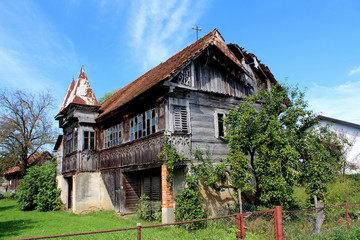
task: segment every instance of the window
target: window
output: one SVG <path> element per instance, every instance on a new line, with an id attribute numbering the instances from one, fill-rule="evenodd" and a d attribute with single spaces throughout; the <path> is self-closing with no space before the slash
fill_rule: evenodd
<path id="1" fill-rule="evenodd" d="M 73 132 L 71 132 L 67 134 L 66 139 L 66 154 L 69 154 L 73 152 Z"/>
<path id="2" fill-rule="evenodd" d="M 151 134 L 156 132 L 156 116 L 155 109 L 152 109 L 145 112 L 134 117 L 130 120 L 130 130 L 131 140 L 135 140 L 139 138 L 144 137 Z"/>
<path id="3" fill-rule="evenodd" d="M 159 201 L 161 200 L 160 185 L 160 177 L 158 176 L 154 176 L 150 177 L 144 177 L 143 182 L 143 194 L 144 194 L 148 197 L 150 201 Z"/>
<path id="4" fill-rule="evenodd" d="M 174 114 L 173 112 L 174 124 L 174 132 L 188 133 L 188 123 L 187 114 L 187 110 L 185 106 L 173 106 Z"/>
<path id="5" fill-rule="evenodd" d="M 89 150 L 94 150 L 95 148 L 95 133 L 92 131 L 84 131 L 84 141 L 83 148 L 84 150 L 88 149 Z"/>
<path id="6" fill-rule="evenodd" d="M 113 126 L 104 130 L 104 148 L 108 148 L 120 145 L 122 142 L 122 130 L 121 123 Z"/>
<path id="7" fill-rule="evenodd" d="M 223 120 L 226 115 L 225 113 L 216 113 L 215 120 L 216 120 L 215 123 L 216 124 L 215 127 L 216 137 L 219 138 L 223 139 L 226 135 L 226 126 L 224 124 L 224 120 Z"/>

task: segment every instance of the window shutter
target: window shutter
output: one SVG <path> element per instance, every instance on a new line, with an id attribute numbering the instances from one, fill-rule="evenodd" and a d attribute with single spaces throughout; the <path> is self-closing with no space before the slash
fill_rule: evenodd
<path id="1" fill-rule="evenodd" d="M 188 130 L 187 111 L 185 106 L 174 106 L 174 131 L 177 132 L 182 132 L 187 133 L 188 131 Z"/>

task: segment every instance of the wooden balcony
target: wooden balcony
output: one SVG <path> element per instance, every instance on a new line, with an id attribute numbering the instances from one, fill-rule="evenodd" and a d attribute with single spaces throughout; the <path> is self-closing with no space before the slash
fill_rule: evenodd
<path id="1" fill-rule="evenodd" d="M 155 166 L 156 165 L 161 165 L 161 160 L 157 156 L 161 150 L 163 145 L 163 141 L 162 139 L 164 132 L 160 132 L 144 138 L 139 139 L 129 143 L 124 144 L 120 146 L 105 150 L 101 151 L 100 156 L 100 169 L 125 168 L 135 170 L 143 169 Z"/>
<path id="2" fill-rule="evenodd" d="M 64 157 L 62 163 L 62 173 L 67 173 L 72 172 L 77 170 L 77 152 L 74 152 Z"/>

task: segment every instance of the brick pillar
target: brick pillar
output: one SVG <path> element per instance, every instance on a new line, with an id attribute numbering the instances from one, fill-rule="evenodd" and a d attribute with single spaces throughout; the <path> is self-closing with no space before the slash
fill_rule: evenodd
<path id="1" fill-rule="evenodd" d="M 161 168 L 161 177 L 162 197 L 162 223 L 172 223 L 175 221 L 174 218 L 173 197 L 173 190 L 168 188 L 167 185 L 167 181 L 168 171 L 165 165 L 164 164 Z"/>

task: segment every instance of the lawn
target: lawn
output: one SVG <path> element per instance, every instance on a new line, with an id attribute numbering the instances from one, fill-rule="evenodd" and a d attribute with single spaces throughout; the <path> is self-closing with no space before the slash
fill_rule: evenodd
<path id="1" fill-rule="evenodd" d="M 42 212 L 36 211 L 21 211 L 18 207 L 16 200 L 8 199 L 2 199 L 0 202 L 0 239 L 7 239 L 31 237 L 72 233 L 114 229 L 131 227 L 135 227 L 138 222 L 143 226 L 156 224 L 142 221 L 136 216 L 118 216 L 112 211 L 104 211 L 96 212 L 84 215 L 77 215 L 63 211 Z M 225 221 L 218 221 L 212 224 L 208 224 L 207 228 L 196 231 L 188 231 L 183 228 L 175 227 L 163 227 L 142 229 L 142 239 L 234 239 L 235 235 L 234 231 L 223 227 L 229 223 Z M 136 239 L 136 230 L 123 231 L 112 233 L 107 233 L 70 237 L 64 237 L 61 239 Z"/>
<path id="2" fill-rule="evenodd" d="M 83 215 L 75 215 L 75 214 L 63 211 L 42 212 L 36 211 L 22 211 L 19 209 L 16 200 L 4 199 L 0 201 L 0 239 L 19 238 L 59 234 L 79 232 L 132 227 L 139 221 L 135 216 L 125 217 L 119 217 L 112 211 L 104 211 Z"/>

